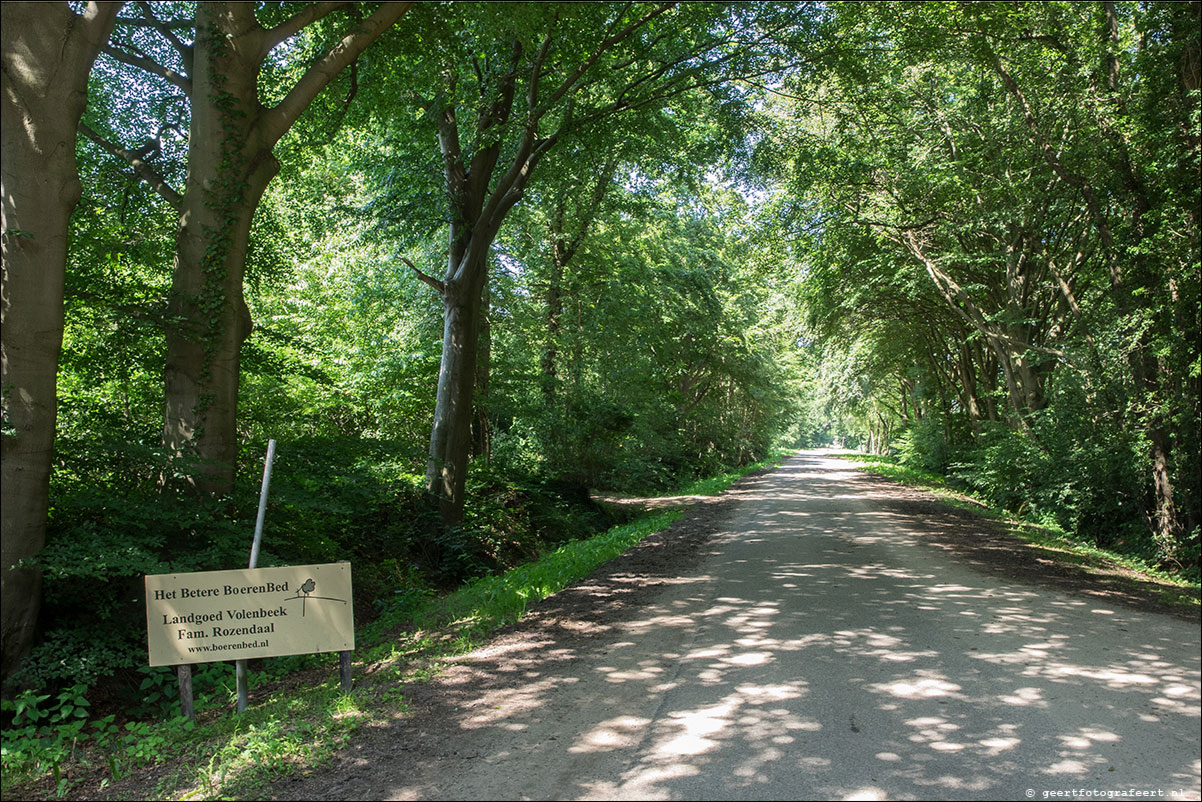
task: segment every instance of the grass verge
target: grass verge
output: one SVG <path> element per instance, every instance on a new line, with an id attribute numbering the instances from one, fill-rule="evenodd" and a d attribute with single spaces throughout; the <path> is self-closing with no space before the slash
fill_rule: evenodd
<path id="1" fill-rule="evenodd" d="M 1202 585 L 1162 571 L 1133 556 L 1113 552 L 1079 540 L 1063 530 L 1022 520 L 971 495 L 953 489 L 943 477 L 900 464 L 893 457 L 856 453 L 834 455 L 855 463 L 863 470 L 930 492 L 944 503 L 993 519 L 1005 527 L 1008 533 L 1038 549 L 1043 556 L 1061 563 L 1070 563 L 1092 572 L 1120 572 L 1136 576 L 1144 582 L 1154 584 L 1160 602 L 1175 607 L 1197 610 L 1200 605 L 1199 597 Z"/>
<path id="2" fill-rule="evenodd" d="M 501 627 L 519 619 L 532 604 L 576 582 L 653 533 L 662 530 L 685 514 L 678 508 L 642 516 L 588 539 L 573 541 L 504 574 L 479 578 L 447 596 L 437 597 L 424 589 L 402 588 L 380 617 L 357 634 L 356 688 L 345 695 L 338 685 L 336 654 L 281 658 L 252 678 L 252 704 L 243 715 L 233 714 L 232 683 L 217 683 L 220 689 L 197 701 L 198 720 L 131 721 L 120 730 L 108 716 L 104 722 L 87 722 L 86 701 L 72 709 L 69 728 L 48 715 L 3 733 L 3 797 L 8 798 L 71 798 L 83 795 L 154 799 L 211 799 L 260 797 L 281 777 L 322 766 L 360 727 L 408 712 L 398 683 L 432 678 L 446 659 L 470 651 Z M 742 476 L 774 465 L 792 452 L 779 451 L 765 461 L 689 484 L 681 494 L 716 495 Z"/>

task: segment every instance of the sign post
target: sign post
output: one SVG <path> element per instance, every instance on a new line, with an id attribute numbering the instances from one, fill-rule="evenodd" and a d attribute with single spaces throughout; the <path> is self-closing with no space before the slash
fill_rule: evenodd
<path id="1" fill-rule="evenodd" d="M 147 623 L 150 665 L 178 665 L 219 660 L 239 660 L 298 654 L 354 650 L 354 641 L 351 565 L 342 563 L 145 576 Z"/>
<path id="2" fill-rule="evenodd" d="M 194 719 L 191 664 L 216 660 L 236 660 L 237 712 L 244 712 L 248 704 L 247 659 L 335 651 L 340 653 L 340 679 L 343 692 L 351 690 L 351 652 L 355 646 L 350 563 L 341 563 L 261 569 L 256 568 L 261 541 L 276 441 L 271 439 L 266 456 L 257 518 L 248 569 L 145 576 L 149 665 L 177 665 L 182 715 Z"/>
<path id="3" fill-rule="evenodd" d="M 353 599 L 350 562 L 327 564 L 145 576 L 149 665 L 178 665 L 183 714 L 192 717 L 191 664 L 234 659 L 240 661 L 274 656 L 342 651 L 342 688 L 348 689 L 350 653 L 354 648 Z"/>
<path id="4" fill-rule="evenodd" d="M 270 438 L 266 457 L 255 529 L 249 561 L 248 568 L 253 569 L 257 567 L 257 561 L 261 542 L 265 516 L 265 512 L 276 445 L 276 441 Z M 248 678 L 246 660 L 236 660 L 237 713 L 244 712 L 248 704 Z"/>
<path id="5" fill-rule="evenodd" d="M 182 715 L 191 721 L 195 720 L 191 664 L 182 664 L 177 667 L 177 674 L 179 686 L 179 694 Z"/>

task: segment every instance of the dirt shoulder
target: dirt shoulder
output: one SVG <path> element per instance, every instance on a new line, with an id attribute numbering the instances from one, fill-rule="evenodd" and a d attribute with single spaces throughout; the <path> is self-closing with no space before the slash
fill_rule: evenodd
<path id="1" fill-rule="evenodd" d="M 1062 549 L 1029 543 L 1012 534 L 1004 523 L 976 512 L 946 503 L 933 494 L 875 474 L 870 474 L 873 480 L 888 488 L 889 498 L 884 505 L 889 511 L 923 518 L 926 541 L 952 553 L 978 570 L 1017 581 L 1081 595 L 1147 612 L 1155 612 L 1194 622 L 1201 622 L 1198 590 L 1168 584 L 1099 558 L 1084 558 Z"/>

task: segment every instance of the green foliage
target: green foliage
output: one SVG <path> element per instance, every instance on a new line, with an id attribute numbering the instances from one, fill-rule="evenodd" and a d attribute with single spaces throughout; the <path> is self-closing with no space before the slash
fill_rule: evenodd
<path id="1" fill-rule="evenodd" d="M 43 569 L 45 617 L 56 623 L 25 663 L 18 680 L 40 687 L 78 680 L 90 685 L 115 673 L 124 674 L 145 659 L 142 577 L 146 574 L 218 569 L 244 563 L 252 524 L 230 512 L 227 500 L 203 498 L 174 491 L 156 489 L 148 478 L 142 485 L 124 485 L 117 477 L 95 479 L 61 494 L 48 533 L 48 543 L 36 562 Z M 242 509 L 253 509 L 248 498 Z"/>
<path id="2" fill-rule="evenodd" d="M 139 718 L 147 718 L 162 713 L 164 708 L 179 704 L 178 682 L 176 673 L 169 667 L 139 666 L 139 672 L 145 675 L 138 687 L 141 697 L 142 704 L 132 712 Z"/>
<path id="3" fill-rule="evenodd" d="M 348 560 L 354 565 L 358 617 L 367 621 L 385 607 L 394 590 L 418 575 L 437 587 L 451 588 L 471 577 L 504 570 L 541 552 L 549 545 L 592 534 L 610 523 L 581 487 L 553 481 L 513 481 L 482 473 L 472 484 L 473 502 L 462 527 L 444 529 L 424 492 L 423 478 L 412 471 L 416 458 L 401 444 L 389 441 L 306 438 L 280 443 L 275 466 L 260 565 L 303 564 Z M 172 679 L 163 669 L 139 677 L 132 668 L 145 661 L 142 576 L 149 574 L 225 569 L 245 565 L 253 528 L 259 471 L 253 455 L 265 449 L 248 444 L 245 470 L 234 499 L 208 498 L 156 487 L 152 462 L 140 466 L 147 480 L 140 486 L 123 485 L 118 478 L 94 476 L 92 482 L 61 494 L 47 545 L 38 561 L 44 572 L 46 615 L 59 623 L 34 650 L 17 679 L 36 687 L 54 687 L 77 680 L 91 685 L 118 680 L 131 708 L 146 713 L 171 703 Z M 197 689 L 209 687 L 203 671 L 195 679 Z"/>
<path id="4" fill-rule="evenodd" d="M 140 665 L 137 673 L 142 676 L 135 696 L 137 700 L 125 709 L 131 717 L 141 720 L 168 721 L 179 715 L 178 672 L 177 667 Z M 194 665 L 191 670 L 194 712 L 203 713 L 210 709 L 228 706 L 235 698 L 236 690 L 233 664 L 219 662 Z"/>
<path id="5" fill-rule="evenodd" d="M 277 450 L 264 543 L 274 561 L 284 564 L 349 560 L 356 565 L 355 582 L 369 598 L 380 590 L 372 570 L 382 567 L 381 555 L 403 556 L 429 532 L 430 520 L 422 514 L 422 478 L 413 472 L 417 460 L 407 444 L 383 440 L 353 440 L 331 437 L 313 437 L 282 441 Z"/>
<path id="6" fill-rule="evenodd" d="M 63 796 L 70 787 L 70 782 L 63 777 L 63 765 L 75 757 L 76 751 L 90 741 L 93 746 L 104 747 L 110 739 L 114 716 L 110 715 L 92 722 L 88 732 L 89 702 L 85 695 L 87 688 L 82 684 L 77 684 L 61 691 L 50 704 L 51 694 L 37 695 L 28 689 L 11 700 L 5 698 L 0 705 L 5 722 L 0 749 L 4 774 L 24 775 L 50 772 L 53 777 L 57 796 Z"/>
<path id="7" fill-rule="evenodd" d="M 1032 437 L 1017 433 L 1001 425 L 986 427 L 973 454 L 974 461 L 951 465 L 954 476 L 1001 508 L 1016 512 L 1025 508 L 1030 497 L 1042 485 L 1041 478 L 1051 475 L 1050 455 L 1043 451 Z"/>
<path id="8" fill-rule="evenodd" d="M 796 243 L 808 335 L 821 353 L 822 401 L 844 443 L 883 453 L 896 449 L 909 465 L 952 474 L 996 504 L 1064 527 L 1084 541 L 1113 545 L 1189 572 L 1198 570 L 1194 530 L 1200 518 L 1198 347 L 1199 342 L 1197 172 L 1184 173 L 1178 165 L 1199 163 L 1199 139 L 1167 134 L 1197 126 L 1196 74 L 1179 59 L 1197 59 L 1198 17 L 1171 6 L 1122 4 L 1089 9 L 1064 3 L 948 6 L 878 3 L 833 5 L 822 21 L 824 33 L 842 43 L 819 67 L 791 74 L 791 89 L 767 102 L 754 163 L 776 191 L 770 206 Z"/>
<path id="9" fill-rule="evenodd" d="M 957 438 L 948 430 L 959 422 L 937 409 L 931 413 L 913 421 L 892 443 L 893 448 L 902 463 L 936 475 L 946 474 L 954 463 L 962 461 L 957 443 L 964 443 L 968 438 Z"/>
<path id="10" fill-rule="evenodd" d="M 592 51 L 600 31 L 631 23 L 651 5 L 463 4 L 415 6 L 399 35 L 364 54 L 274 150 L 281 169 L 254 218 L 246 262 L 252 333 L 240 353 L 239 472 L 233 494 L 217 499 L 178 489 L 195 468 L 163 450 L 165 333 L 182 322 L 168 311 L 178 212 L 87 139 L 77 153 L 84 193 L 72 229 L 48 545 L 35 563 L 44 571 L 43 637 L 16 680 L 33 689 L 5 704 L 5 776 L 56 770 L 84 745 L 110 757 L 114 774 L 166 755 L 173 730 L 104 716 L 80 730 L 88 694 L 139 717 L 170 715 L 176 702 L 172 671 L 144 667 L 142 575 L 245 565 L 267 439 L 279 441 L 261 565 L 352 560 L 359 622 L 464 619 L 460 647 L 664 521 L 587 539 L 613 523 L 588 500 L 588 489 L 663 490 L 754 463 L 780 444 L 838 443 L 898 455 L 898 475 L 936 475 L 1026 519 L 1060 527 L 1077 539 L 1197 573 L 1200 519 L 1198 166 L 1197 95 L 1180 70 L 1197 55 L 1198 20 L 1188 4 L 1116 4 L 1119 41 L 1108 42 L 1097 10 L 1066 4 L 834 4 L 815 14 L 806 4 L 679 4 L 603 54 L 578 91 L 540 111 L 540 135 L 557 137 L 490 247 L 488 393 L 476 402 L 489 427 L 469 472 L 468 503 L 461 526 L 445 528 L 424 488 L 442 331 L 442 301 L 399 257 L 441 275 L 453 205 L 435 138 L 441 114 L 455 110 L 465 165 L 499 143 L 499 164 L 515 155 L 531 62 L 547 39 L 542 80 L 548 93 Z M 128 148 L 161 134 L 152 166 L 179 187 L 186 176 L 190 111 L 170 85 L 105 56 L 91 79 L 87 124 Z M 302 753 L 315 726 L 266 717 L 230 733 L 204 783 L 213 795 L 268 775 L 254 765 Z M 227 170 L 208 198 L 217 215 L 199 288 L 205 326 L 215 325 L 240 184 L 231 98 L 219 90 Z M 259 102 L 273 106 L 345 27 L 340 11 L 275 50 L 258 77 Z M 119 26 L 114 43 L 183 72 L 181 56 L 148 26 Z M 1177 529 L 1151 533 L 1157 512 L 1154 447 L 1167 452 L 1162 473 L 1176 490 Z M 229 703 L 230 667 L 213 663 L 193 675 L 201 708 Z M 491 102 L 517 62 L 515 108 L 503 125 L 485 125 Z M 319 657 L 268 660 L 260 670 L 271 677 L 322 664 Z M 288 18 L 286 3 L 255 8 L 265 26 Z M 720 68 L 773 86 L 718 80 Z M 450 602 L 437 594 L 466 585 Z"/>
<path id="11" fill-rule="evenodd" d="M 638 491 L 676 486 L 681 480 L 756 461 L 781 439 L 802 414 L 796 395 L 800 372 L 790 353 L 790 320 L 783 307 L 784 270 L 746 232 L 751 216 L 743 198 L 725 188 L 711 187 L 695 197 L 650 180 L 636 190 L 612 187 L 573 259 L 556 270 L 553 256 L 540 247 L 538 230 L 512 234 L 512 259 L 521 261 L 522 270 L 497 282 L 493 304 L 505 311 L 508 327 L 493 337 L 494 380 L 510 392 L 503 401 L 489 403 L 498 413 L 494 458 L 510 468 L 559 476 L 578 484 Z M 553 302 L 563 306 L 556 327 L 547 325 Z M 534 216 L 520 223 L 548 227 L 554 222 Z"/>

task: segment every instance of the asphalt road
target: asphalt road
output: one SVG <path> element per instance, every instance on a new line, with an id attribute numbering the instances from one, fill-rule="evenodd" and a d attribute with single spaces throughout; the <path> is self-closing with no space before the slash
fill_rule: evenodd
<path id="1" fill-rule="evenodd" d="M 515 658 L 508 681 L 485 690 L 454 726 L 443 755 L 371 784 L 346 783 L 345 793 L 392 798 L 501 799 L 1200 799 L 1200 634 L 1198 625 L 980 573 L 920 537 L 922 522 L 890 511 L 885 483 L 861 480 L 847 463 L 809 451 L 752 484 L 702 561 L 585 648 L 566 657 L 571 670 L 543 671 L 537 649 Z M 496 665 L 496 648 L 478 658 Z M 556 656 L 549 642 L 542 660 Z"/>

